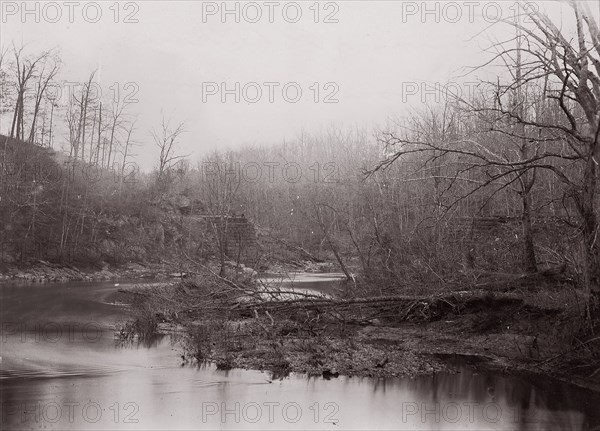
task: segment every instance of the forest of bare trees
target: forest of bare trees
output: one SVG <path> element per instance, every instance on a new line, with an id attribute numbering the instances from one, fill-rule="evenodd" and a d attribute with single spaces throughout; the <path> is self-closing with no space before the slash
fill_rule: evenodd
<path id="1" fill-rule="evenodd" d="M 480 82 L 479 90 L 467 96 L 445 92 L 439 103 L 416 108 L 408 115 L 374 131 L 331 128 L 320 134 L 299 134 L 296 139 L 276 145 L 214 152 L 194 162 L 177 148 L 186 124 L 166 117 L 153 131 L 139 131 L 124 101 L 104 100 L 94 91 L 96 74 L 93 70 L 66 102 L 56 103 L 48 89 L 59 84 L 61 61 L 53 51 L 35 55 L 15 45 L 3 48 L 0 59 L 2 150 L 2 200 L 2 260 L 6 263 L 30 259 L 122 261 L 152 259 L 159 250 L 205 256 L 209 247 L 225 267 L 225 240 L 228 216 L 242 214 L 258 226 L 259 234 L 277 237 L 316 258 L 333 261 L 350 281 L 359 276 L 385 294 L 416 284 L 444 285 L 475 280 L 484 273 L 535 273 L 558 268 L 586 294 L 585 318 L 598 318 L 600 300 L 600 262 L 598 185 L 600 118 L 600 29 L 584 2 L 569 2 L 574 33 L 568 34 L 542 12 L 522 11 L 531 21 L 509 20 L 495 25 L 509 27 L 508 38 L 489 44 L 489 62 L 470 71 L 469 77 L 482 70 L 498 70 L 496 78 Z M 135 144 L 152 146 L 159 151 L 155 172 L 143 174 L 130 167 Z M 201 214 L 222 218 L 211 245 L 186 217 Z M 257 262 L 273 250 L 262 249 Z"/>

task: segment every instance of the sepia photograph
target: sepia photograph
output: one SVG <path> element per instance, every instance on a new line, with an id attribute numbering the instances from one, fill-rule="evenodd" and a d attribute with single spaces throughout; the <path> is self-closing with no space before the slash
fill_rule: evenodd
<path id="1" fill-rule="evenodd" d="M 600 0 L 350 0 L 244 1 L 160 0 L 34 1 L 0 0 L 0 431 L 175 430 L 409 430 L 600 431 Z"/>

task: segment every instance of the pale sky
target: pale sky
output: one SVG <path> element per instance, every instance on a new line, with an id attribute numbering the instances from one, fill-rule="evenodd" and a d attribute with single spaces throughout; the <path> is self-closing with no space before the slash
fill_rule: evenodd
<path id="1" fill-rule="evenodd" d="M 373 127 L 405 112 L 407 107 L 421 103 L 422 95 L 406 95 L 407 83 L 442 83 L 455 80 L 462 74 L 462 67 L 481 63 L 484 59 L 481 49 L 489 44 L 487 37 L 471 38 L 490 25 L 498 4 L 502 5 L 501 13 L 508 17 L 512 2 L 447 2 L 359 1 L 320 2 L 308 1 L 297 2 L 303 15 L 294 24 L 296 5 L 289 2 L 227 2 L 227 8 L 240 10 L 240 23 L 233 14 L 221 16 L 223 2 L 179 1 L 143 1 L 118 3 L 119 15 L 115 24 L 115 2 L 76 2 L 71 24 L 66 2 L 45 3 L 25 2 L 33 12 L 23 17 L 22 2 L 2 1 L 1 44 L 5 47 L 13 42 L 27 44 L 27 51 L 34 53 L 54 47 L 59 49 L 64 64 L 60 76 L 65 81 L 82 83 L 93 69 L 98 69 L 98 81 L 106 97 L 113 94 L 111 87 L 117 83 L 123 97 L 139 88 L 128 111 L 138 115 L 136 139 L 141 145 L 136 149 L 138 164 L 149 169 L 157 158 L 157 150 L 151 142 L 149 130 L 159 125 L 162 111 L 176 122 L 185 121 L 187 133 L 181 138 L 181 153 L 190 153 L 196 158 L 204 151 L 214 148 L 238 147 L 245 144 L 271 144 L 294 138 L 303 130 L 312 134 L 329 127 Z M 221 94 L 203 96 L 203 88 L 213 82 L 233 90 L 238 82 L 242 88 L 249 82 L 247 98 L 255 98 L 257 85 L 263 92 L 257 103 L 248 103 L 240 93 L 240 104 L 230 94 L 222 104 Z M 290 103 L 299 87 L 303 96 L 297 103 Z M 272 82 L 274 101 L 269 103 L 269 88 L 264 82 Z M 432 12 L 423 16 L 422 4 L 428 4 Z M 286 101 L 281 87 L 290 82 Z M 328 94 L 338 103 L 322 103 Z M 263 13 L 258 22 L 252 24 L 258 9 Z M 319 83 L 318 102 L 314 100 L 316 93 L 313 83 Z M 269 22 L 269 11 L 272 6 L 274 23 Z M 7 120 L 2 118 L 1 129 L 5 132 Z M 315 24 L 315 11 L 319 9 L 319 22 Z M 96 10 L 103 12 L 96 23 Z M 327 18 L 338 22 L 322 22 Z"/>

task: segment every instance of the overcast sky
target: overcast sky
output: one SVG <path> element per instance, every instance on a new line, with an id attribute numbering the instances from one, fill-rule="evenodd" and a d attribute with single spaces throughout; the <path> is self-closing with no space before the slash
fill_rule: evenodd
<path id="1" fill-rule="evenodd" d="M 229 9 L 239 8 L 239 23 L 234 13 L 222 16 L 223 2 L 162 1 L 122 2 L 116 10 L 113 2 L 79 2 L 71 12 L 64 2 L 48 3 L 27 3 L 33 12 L 23 17 L 21 1 L 2 3 L 1 41 L 4 46 L 12 42 L 27 44 L 27 51 L 33 53 L 54 47 L 59 49 L 64 64 L 60 77 L 71 82 L 83 82 L 92 70 L 98 69 L 98 79 L 105 96 L 114 94 L 115 85 L 121 88 L 121 97 L 137 100 L 128 110 L 138 115 L 136 139 L 140 144 L 136 151 L 140 165 L 149 169 L 157 158 L 156 148 L 152 145 L 149 130 L 159 124 L 162 111 L 175 122 L 185 121 L 187 133 L 181 139 L 181 152 L 195 155 L 214 147 L 236 147 L 246 144 L 270 144 L 293 138 L 302 130 L 313 133 L 328 127 L 372 127 L 405 112 L 407 106 L 420 103 L 423 96 L 407 94 L 408 85 L 451 81 L 462 75 L 464 66 L 480 64 L 485 58 L 480 51 L 490 43 L 486 37 L 472 38 L 491 24 L 497 11 L 508 17 L 512 2 L 448 2 L 354 1 L 322 2 L 286 2 L 226 3 Z M 240 103 L 235 103 L 235 94 L 229 94 L 223 104 L 219 87 L 223 83 L 232 91 L 240 84 Z M 302 98 L 293 104 L 298 89 L 302 90 Z M 425 3 L 430 9 L 426 15 L 422 9 Z M 549 1 L 540 7 L 554 7 Z M 258 97 L 256 88 L 261 88 L 262 96 Z M 325 98 L 336 103 L 324 103 Z M 289 83 L 284 95 L 283 86 Z M 1 127 L 6 130 L 5 118 Z M 271 88 L 273 101 L 269 102 Z"/>

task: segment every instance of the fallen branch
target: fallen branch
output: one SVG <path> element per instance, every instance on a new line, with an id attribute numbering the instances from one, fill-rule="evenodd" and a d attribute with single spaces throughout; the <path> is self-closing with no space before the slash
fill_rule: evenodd
<path id="1" fill-rule="evenodd" d="M 271 236 L 272 238 L 281 243 L 285 246 L 289 248 L 293 249 L 299 252 L 310 260 L 315 263 L 324 263 L 325 261 L 316 257 L 306 250 L 304 248 L 291 244 L 284 240 L 273 236 Z"/>

